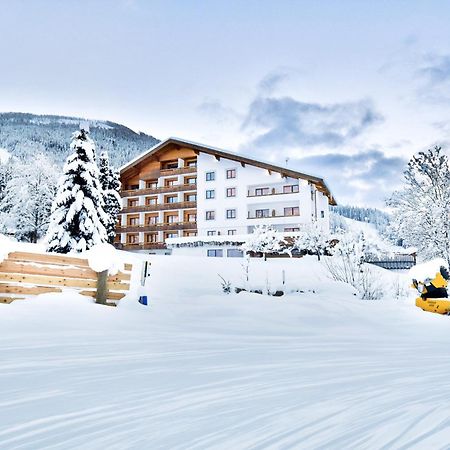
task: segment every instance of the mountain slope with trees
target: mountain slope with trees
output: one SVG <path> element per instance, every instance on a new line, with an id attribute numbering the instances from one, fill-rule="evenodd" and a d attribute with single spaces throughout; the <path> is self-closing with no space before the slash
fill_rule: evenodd
<path id="1" fill-rule="evenodd" d="M 52 115 L 37 115 L 26 113 L 0 113 L 0 149 L 4 149 L 11 155 L 27 161 L 35 154 L 44 154 L 52 160 L 58 166 L 62 166 L 70 152 L 69 145 L 72 134 L 79 129 L 80 123 L 87 121 L 81 118 Z M 142 152 L 157 144 L 159 140 L 144 133 L 137 133 L 123 125 L 108 121 L 88 120 L 90 131 L 90 135 L 96 143 L 98 152 L 107 151 L 113 167 L 119 167 Z"/>

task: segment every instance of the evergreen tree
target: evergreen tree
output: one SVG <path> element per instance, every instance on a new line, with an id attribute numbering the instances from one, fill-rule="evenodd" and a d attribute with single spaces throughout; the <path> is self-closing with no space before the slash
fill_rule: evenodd
<path id="1" fill-rule="evenodd" d="M 267 259 L 267 254 L 282 252 L 282 244 L 284 244 L 284 240 L 282 234 L 272 227 L 265 225 L 255 225 L 253 232 L 248 237 L 247 241 L 242 245 L 242 249 L 247 253 L 260 253 L 263 255 L 265 262 Z"/>
<path id="2" fill-rule="evenodd" d="M 119 193 L 120 187 L 120 182 L 119 173 L 110 166 L 109 161 L 108 153 L 104 151 L 100 154 L 99 161 L 100 181 L 103 191 L 103 195 L 105 204 L 104 208 L 107 216 L 107 220 L 105 226 L 108 237 L 108 242 L 112 244 L 114 241 L 116 233 L 116 226 L 121 208 L 121 198 Z"/>
<path id="3" fill-rule="evenodd" d="M 441 147 L 435 147 L 412 157 L 404 174 L 405 178 L 405 184 L 403 189 L 393 194 L 388 203 L 394 210 L 392 225 L 397 235 L 403 239 L 405 245 L 417 247 L 425 258 L 444 257 L 450 264 L 450 173 L 448 157 L 443 153 Z"/>
<path id="4" fill-rule="evenodd" d="M 318 222 L 314 222 L 306 227 L 300 235 L 295 237 L 292 248 L 301 251 L 307 251 L 312 253 L 316 255 L 319 261 L 321 255 L 325 254 L 330 248 L 330 243 L 331 237 L 328 232 L 328 230 L 325 230 L 316 223 Z"/>
<path id="5" fill-rule="evenodd" d="M 35 243 L 44 235 L 48 227 L 51 207 L 56 191 L 56 172 L 51 162 L 46 156 L 41 154 L 33 158 L 30 163 L 14 162 L 14 173 L 6 185 L 3 198 L 0 202 L 0 211 L 4 213 L 0 219 L 4 228 L 14 230 L 15 236 L 18 240 L 23 240 Z"/>
<path id="6" fill-rule="evenodd" d="M 58 191 L 52 207 L 49 229 L 47 235 L 47 251 L 60 253 L 79 252 L 85 251 L 97 244 L 107 242 L 107 233 L 104 225 L 107 221 L 102 190 L 99 179 L 99 171 L 94 158 L 95 147 L 86 130 L 82 129 L 74 133 L 70 147 L 73 152 L 68 158 L 64 167 L 62 176 L 59 182 Z"/>

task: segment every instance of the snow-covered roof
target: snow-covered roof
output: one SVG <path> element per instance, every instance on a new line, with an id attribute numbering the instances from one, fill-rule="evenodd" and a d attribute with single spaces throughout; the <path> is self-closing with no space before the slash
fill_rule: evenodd
<path id="1" fill-rule="evenodd" d="M 304 179 L 309 181 L 316 186 L 316 188 L 325 194 L 329 199 L 330 204 L 337 205 L 336 200 L 324 180 L 318 176 L 307 174 L 288 168 L 275 165 L 269 162 L 254 159 L 231 152 L 220 149 L 212 146 L 201 144 L 191 141 L 174 137 L 170 137 L 162 141 L 136 157 L 120 168 L 120 173 L 123 174 L 128 170 L 145 159 L 155 154 L 160 151 L 165 147 L 169 145 L 175 145 L 187 147 L 197 152 L 202 152 L 226 159 L 233 160 L 241 163 L 263 168 L 270 171 L 277 172 L 287 177 Z"/>

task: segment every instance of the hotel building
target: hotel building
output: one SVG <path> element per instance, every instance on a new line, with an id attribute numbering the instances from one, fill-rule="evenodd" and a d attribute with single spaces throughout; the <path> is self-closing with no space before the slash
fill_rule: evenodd
<path id="1" fill-rule="evenodd" d="M 296 171 L 214 148 L 175 138 L 168 138 L 121 168 L 122 196 L 123 205 L 117 230 L 116 246 L 128 250 L 139 250 L 148 253 L 167 253 L 166 239 L 201 237 L 243 235 L 249 234 L 256 225 L 267 224 L 287 233 L 300 231 L 301 227 L 314 221 L 325 228 L 329 226 L 329 206 L 337 203 L 323 179 Z"/>

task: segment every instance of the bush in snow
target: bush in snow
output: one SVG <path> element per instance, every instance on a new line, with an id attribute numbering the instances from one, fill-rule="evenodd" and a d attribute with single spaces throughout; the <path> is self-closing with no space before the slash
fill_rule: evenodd
<path id="1" fill-rule="evenodd" d="M 369 265 L 364 262 L 369 253 L 369 249 L 363 233 L 356 235 L 353 233 L 343 233 L 338 236 L 339 243 L 333 249 L 333 255 L 323 260 L 324 264 L 332 278 L 336 281 L 344 282 L 353 286 L 360 294 L 362 299 L 370 300 L 379 299 L 382 295 L 381 287 L 374 275 L 371 271 Z"/>
<path id="2" fill-rule="evenodd" d="M 289 251 L 295 250 L 302 251 L 306 251 L 317 256 L 318 260 L 320 260 L 320 256 L 326 254 L 330 249 L 330 245 L 331 237 L 328 231 L 323 229 L 315 222 L 304 228 L 300 235 L 296 236 L 293 240 L 292 245 L 286 250 Z"/>
<path id="3" fill-rule="evenodd" d="M 221 280 L 221 287 L 223 292 L 227 294 L 229 294 L 231 293 L 232 285 L 230 281 L 223 278 L 219 273 L 218 275 Z"/>
<path id="4" fill-rule="evenodd" d="M 261 253 L 264 257 L 265 262 L 267 258 L 267 254 L 280 252 L 283 248 L 282 245 L 284 242 L 282 235 L 278 231 L 271 227 L 266 225 L 257 225 L 254 229 L 253 233 L 251 233 L 246 241 L 242 246 L 245 253 Z"/>
<path id="5" fill-rule="evenodd" d="M 73 139 L 71 143 L 73 154 L 69 156 L 63 170 L 63 174 L 59 182 L 58 191 L 52 207 L 49 229 L 46 236 L 47 244 L 47 251 L 60 253 L 81 252 L 89 249 L 98 244 L 107 242 L 107 233 L 104 225 L 107 221 L 101 187 L 99 179 L 99 171 L 94 158 L 95 147 L 86 130 L 81 130 L 73 134 Z"/>
<path id="6" fill-rule="evenodd" d="M 121 210 L 121 198 L 119 192 L 121 184 L 120 182 L 119 173 L 110 166 L 107 152 L 101 152 L 99 159 L 99 168 L 100 176 L 99 174 L 100 183 L 102 187 L 105 206 L 104 207 L 107 217 L 107 221 L 105 225 L 108 237 L 108 242 L 112 244 L 114 241 L 116 234 L 116 227 L 120 210 Z"/>
<path id="7" fill-rule="evenodd" d="M 435 257 L 442 257 L 450 264 L 450 176 L 449 159 L 442 151 L 441 147 L 435 147 L 425 152 L 421 152 L 412 157 L 404 174 L 405 178 L 405 184 L 403 189 L 393 194 L 388 203 L 394 210 L 392 227 L 398 237 L 402 238 L 405 245 L 417 247 L 422 255 L 429 260 Z"/>
<path id="8" fill-rule="evenodd" d="M 23 240 L 35 243 L 46 234 L 49 222 L 51 207 L 56 191 L 56 170 L 49 159 L 44 155 L 36 155 L 29 164 L 14 162 L 14 170 L 6 185 L 0 205 L 4 227 L 14 231 L 15 237 L 19 240 Z"/>

